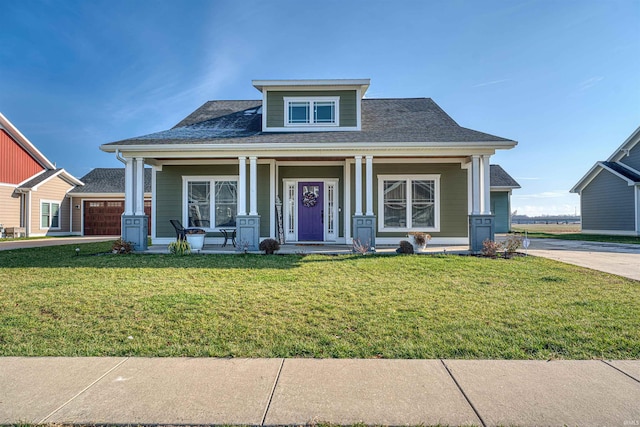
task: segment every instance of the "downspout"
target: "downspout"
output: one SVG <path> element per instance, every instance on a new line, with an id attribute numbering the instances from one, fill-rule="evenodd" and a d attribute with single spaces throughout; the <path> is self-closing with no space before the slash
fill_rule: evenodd
<path id="1" fill-rule="evenodd" d="M 124 164 L 126 165 L 127 162 L 126 161 L 120 154 L 119 149 L 116 149 L 115 155 L 116 153 L 116 158 Z"/>

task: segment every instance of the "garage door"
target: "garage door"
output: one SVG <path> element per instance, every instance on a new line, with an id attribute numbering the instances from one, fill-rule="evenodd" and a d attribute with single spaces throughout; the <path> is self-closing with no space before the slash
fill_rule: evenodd
<path id="1" fill-rule="evenodd" d="M 121 216 L 124 211 L 124 201 L 84 201 L 84 235 L 121 235 Z M 151 201 L 145 201 L 145 213 L 149 219 L 149 236 L 151 229 Z"/>

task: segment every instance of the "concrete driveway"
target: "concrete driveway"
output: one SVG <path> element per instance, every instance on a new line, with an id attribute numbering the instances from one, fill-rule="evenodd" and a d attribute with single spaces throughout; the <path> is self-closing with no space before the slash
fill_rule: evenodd
<path id="1" fill-rule="evenodd" d="M 79 237 L 67 237 L 51 238 L 28 240 L 12 240 L 0 241 L 0 251 L 17 249 L 41 247 L 49 246 L 68 245 L 86 243 L 90 243 L 115 240 L 120 236 L 89 236 L 83 237 L 77 236 Z"/>
<path id="2" fill-rule="evenodd" d="M 576 241 L 553 239 L 530 239 L 531 241 L 528 251 L 530 255 L 538 256 L 609 273 L 640 281 L 640 245 Z"/>

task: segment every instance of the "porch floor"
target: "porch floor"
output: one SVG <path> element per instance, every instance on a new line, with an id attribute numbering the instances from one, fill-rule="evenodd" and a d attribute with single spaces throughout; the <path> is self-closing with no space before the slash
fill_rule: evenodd
<path id="1" fill-rule="evenodd" d="M 344 255 L 353 253 L 352 246 L 344 244 L 285 244 L 275 253 L 280 254 L 295 254 L 304 255 L 313 254 L 336 255 Z M 420 253 L 426 254 L 443 253 L 455 254 L 453 253 L 467 253 L 469 249 L 468 245 L 428 245 L 426 249 Z M 194 251 L 194 253 L 209 254 L 232 254 L 237 253 L 235 247 L 231 245 L 223 246 L 216 244 L 209 244 L 199 251 Z M 143 253 L 156 254 L 164 254 L 168 253 L 168 245 L 152 245 Z M 394 254 L 398 246 L 396 245 L 384 245 L 376 247 L 376 253 L 389 254 Z M 260 251 L 250 251 L 247 253 L 263 253 Z"/>

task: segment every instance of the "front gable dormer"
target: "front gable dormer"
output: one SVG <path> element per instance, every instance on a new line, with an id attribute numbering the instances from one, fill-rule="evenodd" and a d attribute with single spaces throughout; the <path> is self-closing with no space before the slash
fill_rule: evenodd
<path id="1" fill-rule="evenodd" d="M 254 80 L 252 85 L 262 92 L 262 132 L 357 131 L 361 130 L 361 101 L 370 83 L 370 79 L 332 79 L 330 80 Z"/>

